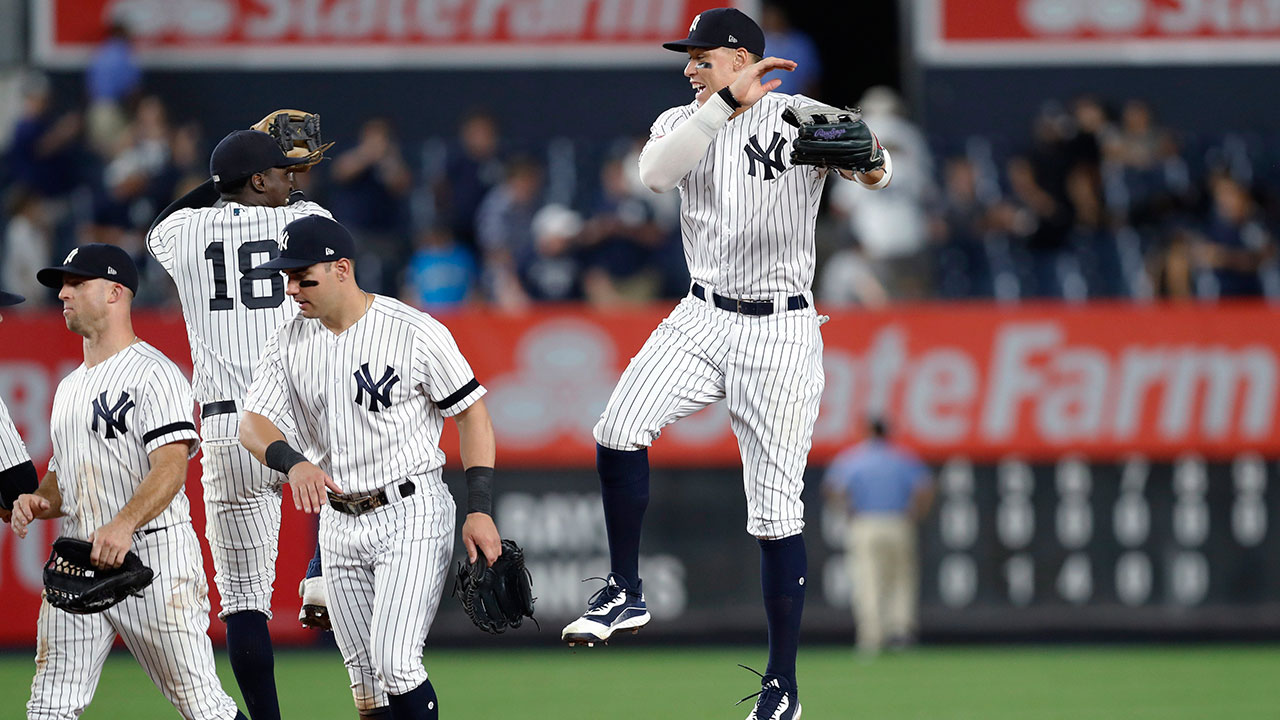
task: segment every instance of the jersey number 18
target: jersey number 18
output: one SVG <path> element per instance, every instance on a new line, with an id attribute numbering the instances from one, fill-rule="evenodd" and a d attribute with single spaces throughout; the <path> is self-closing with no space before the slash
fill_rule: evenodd
<path id="1" fill-rule="evenodd" d="M 248 309 L 262 309 L 278 307 L 284 300 L 284 280 L 280 271 L 254 268 L 254 253 L 266 253 L 268 261 L 279 256 L 279 245 L 273 240 L 262 240 L 243 243 L 238 250 L 238 266 L 240 273 L 240 301 Z M 232 310 L 235 302 L 228 294 L 225 243 L 216 241 L 205 249 L 204 258 L 212 263 L 214 286 L 214 295 L 209 301 L 209 311 Z M 262 296 L 255 294 L 255 282 L 259 280 L 270 280 L 270 294 Z"/>

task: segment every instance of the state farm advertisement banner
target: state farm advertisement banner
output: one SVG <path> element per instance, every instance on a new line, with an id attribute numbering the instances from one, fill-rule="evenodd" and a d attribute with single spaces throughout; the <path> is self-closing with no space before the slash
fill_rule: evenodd
<path id="1" fill-rule="evenodd" d="M 1276 418 L 1280 363 L 1280 311 L 1267 305 L 1251 303 L 1213 306 L 1057 305 L 1009 308 L 987 305 L 922 305 L 884 312 L 834 312 L 824 329 L 826 383 L 810 460 L 820 464 L 860 437 L 869 412 L 887 412 L 901 439 L 934 461 L 958 454 L 981 460 L 1016 454 L 1030 460 L 1049 460 L 1070 452 L 1094 459 L 1119 459 L 1136 452 L 1157 459 L 1174 459 L 1189 451 L 1218 459 L 1249 450 L 1280 457 L 1280 430 Z M 592 429 L 625 365 L 666 313 L 666 307 L 596 313 L 570 307 L 512 316 L 476 310 L 441 316 L 488 391 L 487 403 L 495 424 L 502 466 L 594 468 Z M 0 392 L 35 458 L 50 453 L 47 419 L 57 381 L 80 362 L 80 339 L 66 331 L 58 314 L 9 313 L 0 326 Z M 651 452 L 654 464 L 678 467 L 732 466 L 740 461 L 723 402 L 667 427 Z M 185 329 L 180 316 L 137 314 L 137 333 L 189 368 Z M 453 463 L 458 452 L 449 422 L 442 446 Z"/>
<path id="2" fill-rule="evenodd" d="M 729 4 L 754 13 L 756 0 L 724 3 L 713 0 L 30 0 L 33 46 L 37 62 L 58 67 L 82 67 L 102 40 L 112 18 L 125 19 L 135 31 L 141 63 L 153 67 L 234 67 L 242 69 L 388 68 L 437 66 L 530 68 L 590 62 L 592 67 L 668 63 L 671 55 L 659 47 L 662 42 L 685 37 L 692 18 L 704 10 Z"/>
<path id="3" fill-rule="evenodd" d="M 1254 63 L 1273 62 L 1280 58 L 1280 3 L 1263 0 L 925 0 L 914 7 L 917 51 L 924 61 L 940 64 L 1001 65 L 1005 64 Z"/>

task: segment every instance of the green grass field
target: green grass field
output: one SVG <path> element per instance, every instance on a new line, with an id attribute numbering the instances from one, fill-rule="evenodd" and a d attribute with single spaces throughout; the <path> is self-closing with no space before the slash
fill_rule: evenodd
<path id="1" fill-rule="evenodd" d="M 1280 648 L 1272 646 L 1196 646 L 1003 648 L 977 647 L 924 648 L 864 663 L 842 647 L 803 650 L 799 670 L 805 720 L 864 718 L 879 720 L 1122 720 L 1239 720 L 1280 718 Z M 427 661 L 445 718 L 565 720 L 712 719 L 741 720 L 749 709 L 746 703 L 734 709 L 733 702 L 758 688 L 757 680 L 735 663 L 761 663 L 764 652 L 756 648 L 628 648 L 621 644 L 599 650 L 429 651 Z M 355 718 L 340 657 L 335 652 L 283 652 L 276 658 L 283 716 L 290 719 L 319 720 Z M 128 654 L 112 655 L 84 720 L 173 718 L 178 717 Z M 34 664 L 26 654 L 0 655 L 0 719 L 21 718 Z M 218 657 L 223 684 L 240 699 L 224 656 Z"/>

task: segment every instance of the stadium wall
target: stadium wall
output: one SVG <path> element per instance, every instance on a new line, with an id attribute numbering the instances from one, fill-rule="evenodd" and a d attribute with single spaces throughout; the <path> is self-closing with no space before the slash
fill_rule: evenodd
<path id="1" fill-rule="evenodd" d="M 923 632 L 930 637 L 1151 637 L 1280 635 L 1280 540 L 1272 521 L 1279 516 L 1280 433 L 1275 406 L 1280 375 L 1280 326 L 1270 305 L 1247 303 L 1216 306 L 909 306 L 877 313 L 836 313 L 825 329 L 827 384 L 814 441 L 806 500 L 812 589 L 806 624 L 809 634 L 835 640 L 851 638 L 850 585 L 840 546 L 844 518 L 819 501 L 821 470 L 839 450 L 859 440 L 864 417 L 883 410 L 894 418 L 902 439 L 936 468 L 940 498 L 922 533 Z M 607 571 L 607 554 L 589 431 L 622 367 L 667 309 L 659 307 L 605 315 L 560 306 L 513 317 L 477 310 L 442 316 L 486 385 L 498 435 L 501 490 L 495 508 L 500 529 L 526 545 L 535 575 L 540 620 L 552 630 L 576 613 L 592 587 L 579 581 Z M 756 564 L 722 559 L 751 557 L 736 446 L 722 407 L 713 407 L 670 428 L 653 449 L 654 479 L 642 568 L 655 614 L 655 637 L 695 639 L 753 638 L 760 633 Z M 81 362 L 78 337 L 63 331 L 57 313 L 8 313 L 0 329 L 0 391 L 41 469 L 50 453 L 46 420 L 57 380 Z M 44 522 L 26 542 L 0 532 L 0 591 L 13 620 L 0 630 L 0 645 L 29 646 L 39 601 L 40 572 L 58 525 Z M 280 644 L 316 642 L 296 625 L 296 583 L 314 544 L 314 520 L 286 510 L 272 628 Z M 136 331 L 189 370 L 185 331 L 180 315 L 138 313 Z M 482 642 L 451 603 L 445 603 L 432 637 L 437 642 Z M 203 528 L 197 461 L 187 482 L 198 527 Z M 456 459 L 456 439 L 450 432 L 442 446 Z M 460 484 L 460 472 L 451 465 L 446 478 Z"/>

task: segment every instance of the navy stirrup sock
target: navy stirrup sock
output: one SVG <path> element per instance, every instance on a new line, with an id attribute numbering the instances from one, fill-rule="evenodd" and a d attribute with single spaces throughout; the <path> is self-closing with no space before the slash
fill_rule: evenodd
<path id="1" fill-rule="evenodd" d="M 796 686 L 796 661 L 801 621 L 804 606 L 807 560 L 804 543 L 800 534 L 777 540 L 760 539 L 762 588 L 769 633 L 769 660 L 766 674 L 778 675 L 788 681 L 794 690 Z"/>
<path id="2" fill-rule="evenodd" d="M 227 631 L 226 642 L 233 673 L 241 690 L 249 716 L 254 720 L 280 720 L 280 713 L 274 675 L 274 664 L 273 649 L 265 615 L 257 611 L 242 611 L 227 616 L 225 620 Z"/>
<path id="3" fill-rule="evenodd" d="M 649 468 L 647 449 L 628 451 L 614 450 L 597 444 L 597 467 L 600 478 L 603 505 L 610 550 L 611 571 L 622 577 L 633 589 L 637 587 L 640 579 L 638 569 L 641 526 L 649 498 Z"/>
<path id="4" fill-rule="evenodd" d="M 305 576 L 307 578 L 322 576 L 321 553 L 320 547 L 317 541 L 315 552 L 313 557 L 309 563 Z"/>
<path id="5" fill-rule="evenodd" d="M 391 720 L 438 720 L 439 715 L 437 695 L 429 679 L 411 691 L 398 695 L 388 693 Z"/>

